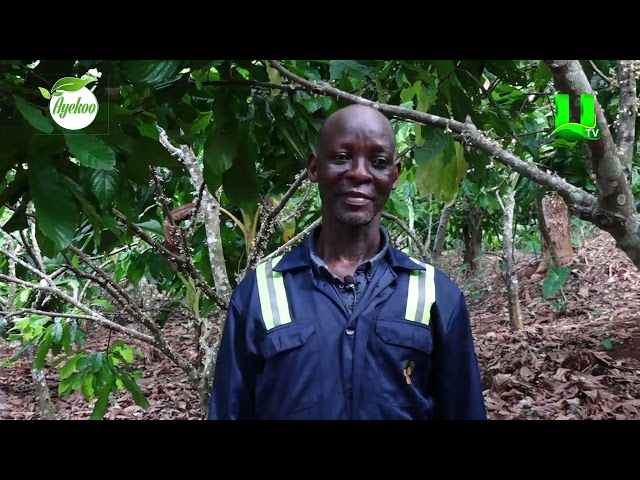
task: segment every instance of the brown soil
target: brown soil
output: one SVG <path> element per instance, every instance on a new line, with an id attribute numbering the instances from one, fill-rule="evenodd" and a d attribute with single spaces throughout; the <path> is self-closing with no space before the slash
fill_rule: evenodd
<path id="1" fill-rule="evenodd" d="M 505 284 L 494 260 L 489 257 L 477 276 L 457 275 L 455 266 L 450 273 L 465 290 L 472 319 L 477 351 L 485 387 L 485 398 L 490 418 L 497 419 L 635 419 L 639 417 L 640 397 L 640 272 L 616 246 L 609 234 L 600 234 L 589 240 L 584 247 L 577 248 L 573 257 L 573 269 L 563 289 L 566 300 L 565 305 L 552 304 L 563 297 L 560 293 L 550 299 L 543 298 L 541 287 L 546 275 L 530 257 L 522 257 L 517 268 L 521 290 L 520 298 L 525 328 L 518 332 L 512 332 L 509 325 Z"/>

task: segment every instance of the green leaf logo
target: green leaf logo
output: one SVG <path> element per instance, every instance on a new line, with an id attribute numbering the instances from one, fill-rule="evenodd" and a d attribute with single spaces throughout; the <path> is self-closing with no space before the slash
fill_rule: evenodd
<path id="1" fill-rule="evenodd" d="M 91 82 L 96 81 L 94 78 L 86 78 L 64 77 L 55 83 L 52 89 L 52 94 L 59 90 L 71 92 L 80 90 L 81 89 Z"/>
<path id="2" fill-rule="evenodd" d="M 552 135 L 556 134 L 561 137 L 570 141 L 585 140 L 599 140 L 601 137 L 601 130 L 597 124 L 593 127 L 588 126 L 576 123 L 567 123 L 556 128 L 551 134 Z"/>
<path id="3" fill-rule="evenodd" d="M 64 77 L 55 82 L 50 92 L 46 88 L 38 87 L 41 94 L 44 98 L 49 100 L 49 109 L 52 119 L 60 126 L 69 130 L 80 130 L 91 124 L 96 117 L 99 106 L 97 99 L 93 92 L 85 87 L 88 84 L 98 80 L 92 77 L 82 78 L 68 77 Z"/>
<path id="4" fill-rule="evenodd" d="M 50 99 L 51 97 L 50 93 L 46 89 L 42 87 L 38 87 L 38 88 L 45 99 Z"/>
<path id="5" fill-rule="evenodd" d="M 57 97 L 62 95 L 64 91 L 72 92 L 77 91 L 85 87 L 89 83 L 97 80 L 93 78 L 86 78 L 64 77 L 56 82 L 53 87 L 51 92 L 42 87 L 37 87 L 45 99 L 50 99 L 52 96 Z"/>

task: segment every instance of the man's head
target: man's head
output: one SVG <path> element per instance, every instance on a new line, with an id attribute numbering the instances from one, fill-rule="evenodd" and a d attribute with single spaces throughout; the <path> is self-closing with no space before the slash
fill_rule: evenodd
<path id="1" fill-rule="evenodd" d="M 395 162 L 396 152 L 396 138 L 390 122 L 382 113 L 372 107 L 360 105 L 350 105 L 334 113 L 326 119 L 319 133 L 316 152 L 309 156 L 308 170 L 310 180 L 318 183 L 320 195 L 323 205 L 323 216 L 327 221 L 329 216 L 334 220 L 351 225 L 364 225 L 379 217 L 391 193 L 397 186 L 401 166 Z"/>

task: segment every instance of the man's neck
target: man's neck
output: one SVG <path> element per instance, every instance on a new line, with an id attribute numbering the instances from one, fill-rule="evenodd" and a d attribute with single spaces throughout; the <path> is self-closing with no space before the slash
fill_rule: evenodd
<path id="1" fill-rule="evenodd" d="M 375 256 L 379 251 L 381 242 L 380 229 L 380 223 L 374 221 L 367 225 L 356 226 L 343 224 L 323 223 L 317 242 L 317 251 L 328 266 L 337 265 L 350 265 L 355 267 Z"/>

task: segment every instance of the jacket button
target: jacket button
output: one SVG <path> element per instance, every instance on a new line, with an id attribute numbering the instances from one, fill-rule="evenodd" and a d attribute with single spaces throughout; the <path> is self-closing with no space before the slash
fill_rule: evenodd
<path id="1" fill-rule="evenodd" d="M 346 328 L 346 334 L 350 336 L 354 334 L 355 330 L 353 326 L 352 327 L 351 325 Z"/>

